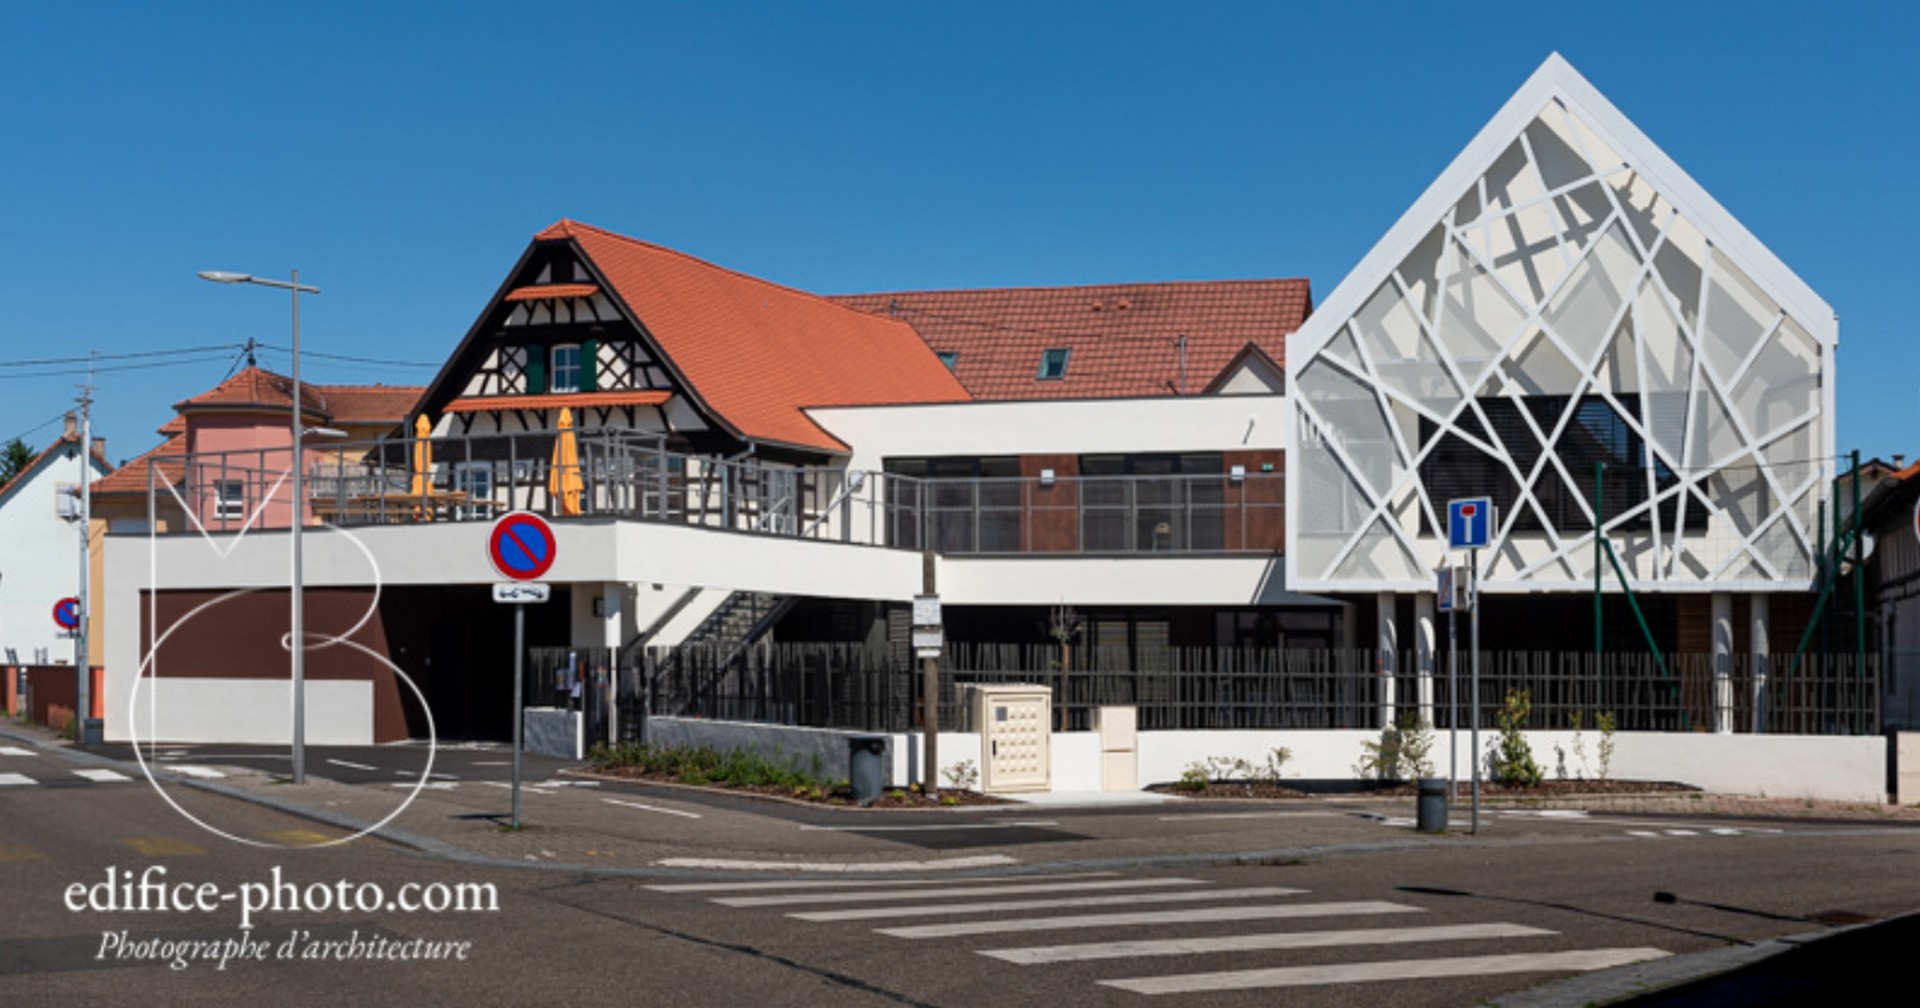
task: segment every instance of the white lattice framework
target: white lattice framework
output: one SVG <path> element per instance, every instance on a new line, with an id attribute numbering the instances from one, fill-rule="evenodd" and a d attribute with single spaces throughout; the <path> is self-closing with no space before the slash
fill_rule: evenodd
<path id="1" fill-rule="evenodd" d="M 1557 55 L 1533 76 L 1290 341 L 1288 367 L 1294 405 L 1289 461 L 1288 584 L 1319 590 L 1431 590 L 1433 569 L 1445 559 L 1445 496 L 1461 496 L 1463 480 L 1507 501 L 1481 565 L 1488 591 L 1590 588 L 1594 558 L 1591 456 L 1614 452 L 1603 529 L 1636 587 L 1658 590 L 1804 590 L 1812 575 L 1820 511 L 1832 474 L 1834 313 Z"/>

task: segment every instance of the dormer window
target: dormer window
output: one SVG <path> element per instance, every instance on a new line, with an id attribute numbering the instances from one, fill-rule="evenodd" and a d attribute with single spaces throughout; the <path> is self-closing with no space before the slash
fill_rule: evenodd
<path id="1" fill-rule="evenodd" d="M 957 363 L 958 351 L 940 351 L 936 353 L 939 360 L 950 372 L 954 370 Z"/>
<path id="2" fill-rule="evenodd" d="M 581 347 L 576 344 L 562 344 L 551 348 L 548 391 L 556 393 L 570 393 L 581 391 Z"/>
<path id="3" fill-rule="evenodd" d="M 1051 348 L 1044 351 L 1036 375 L 1037 380 L 1059 380 L 1064 378 L 1071 348 Z"/>

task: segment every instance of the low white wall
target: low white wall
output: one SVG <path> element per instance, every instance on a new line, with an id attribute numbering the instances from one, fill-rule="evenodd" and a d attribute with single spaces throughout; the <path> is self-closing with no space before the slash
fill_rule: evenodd
<path id="1" fill-rule="evenodd" d="M 1093 732 L 1051 733 L 1051 790 L 1058 792 L 1097 792 L 1103 790 L 1102 765 L 1099 734 Z"/>
<path id="2" fill-rule="evenodd" d="M 129 740 L 128 701 L 134 700 L 140 741 L 290 745 L 292 736 L 291 683 L 286 680 L 166 677 L 142 681 L 137 699 L 126 688 L 108 693 L 105 723 L 109 741 Z M 311 745 L 373 745 L 373 685 L 368 681 L 308 680 L 305 684 L 305 742 Z"/>
<path id="3" fill-rule="evenodd" d="M 1887 742 L 1883 737 L 1842 737 L 1685 733 L 1618 733 L 1609 776 L 1621 780 L 1674 781 L 1717 793 L 1871 802 L 1885 801 Z M 1215 757 L 1245 759 L 1259 767 L 1273 748 L 1286 746 L 1293 754 L 1284 766 L 1284 777 L 1303 779 L 1354 779 L 1365 741 L 1378 739 L 1378 732 L 1354 730 L 1315 731 L 1156 731 L 1139 733 L 1139 779 L 1142 786 L 1174 781 L 1188 765 Z M 1599 732 L 1583 732 L 1580 741 L 1587 759 L 1580 761 L 1571 731 L 1538 731 L 1526 733 L 1536 762 L 1549 777 L 1596 778 L 1600 775 Z M 1054 764 L 1055 782 L 1098 775 L 1097 748 L 1085 768 L 1067 766 L 1069 749 L 1056 746 Z M 1442 775 L 1448 766 L 1448 734 L 1438 731 L 1428 759 Z M 1471 775 L 1472 761 L 1468 732 L 1459 733 L 1461 777 Z M 1481 732 L 1482 753 L 1490 753 L 1499 738 L 1495 731 Z"/>
<path id="4" fill-rule="evenodd" d="M 572 760 L 584 759 L 584 749 L 581 713 L 575 711 L 548 707 L 530 707 L 523 710 L 523 746 L 526 751 Z"/>

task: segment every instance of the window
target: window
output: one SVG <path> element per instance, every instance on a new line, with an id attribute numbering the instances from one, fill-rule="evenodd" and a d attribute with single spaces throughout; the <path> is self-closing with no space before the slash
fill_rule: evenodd
<path id="1" fill-rule="evenodd" d="M 939 360 L 949 371 L 953 371 L 956 367 L 958 355 L 958 351 L 939 351 L 937 354 Z"/>
<path id="2" fill-rule="evenodd" d="M 1042 356 L 1037 374 L 1037 380 L 1059 380 L 1064 378 L 1071 348 L 1051 348 L 1044 351 Z"/>
<path id="3" fill-rule="evenodd" d="M 548 391 L 556 393 L 568 393 L 581 391 L 581 349 L 579 345 L 567 344 L 555 346 L 551 352 L 551 368 L 549 378 Z"/>
<path id="4" fill-rule="evenodd" d="M 490 506 L 493 494 L 494 471 L 492 462 L 465 462 L 455 464 L 453 468 L 454 489 L 466 495 L 465 503 L 456 508 L 456 516 L 463 519 L 476 519 L 489 518 L 493 515 Z"/>
<path id="5" fill-rule="evenodd" d="M 215 496 L 214 517 L 218 519 L 237 519 L 246 517 L 245 485 L 241 480 L 219 480 L 214 483 Z"/>

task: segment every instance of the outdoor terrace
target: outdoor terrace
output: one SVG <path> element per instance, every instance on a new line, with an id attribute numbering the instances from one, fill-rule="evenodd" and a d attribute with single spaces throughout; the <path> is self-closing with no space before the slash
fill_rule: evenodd
<path id="1" fill-rule="evenodd" d="M 1007 478 L 927 478 L 831 467 L 792 467 L 749 457 L 722 458 L 669 451 L 659 436 L 610 428 L 574 432 L 386 439 L 370 443 L 317 442 L 305 449 L 303 522 L 312 526 L 420 525 L 488 521 L 510 511 L 528 510 L 557 521 L 605 517 L 775 536 L 979 556 L 1081 555 L 1133 556 L 1275 555 L 1284 547 L 1284 475 L 1271 473 Z M 179 486 L 166 486 L 155 471 L 148 479 L 155 508 L 180 509 L 209 531 L 286 528 L 291 523 L 291 475 L 287 448 L 189 454 Z"/>

